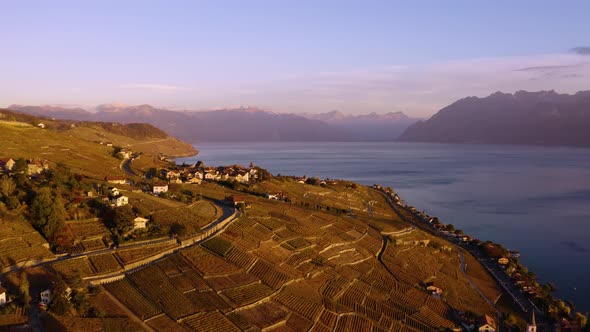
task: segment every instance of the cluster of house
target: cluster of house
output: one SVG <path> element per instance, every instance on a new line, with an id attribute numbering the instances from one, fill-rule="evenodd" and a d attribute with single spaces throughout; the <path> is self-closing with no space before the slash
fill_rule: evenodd
<path id="1" fill-rule="evenodd" d="M 112 142 L 96 141 L 94 142 L 101 145 L 109 146 L 107 147 L 113 147 L 113 143 Z"/>
<path id="2" fill-rule="evenodd" d="M 185 183 L 200 184 L 203 180 L 232 182 L 235 181 L 242 183 L 249 183 L 251 179 L 257 178 L 257 171 L 251 162 L 249 168 L 245 168 L 239 165 L 212 167 L 204 167 L 201 162 L 193 165 L 180 166 L 174 169 L 166 170 L 163 171 L 167 179 L 171 183 Z"/>
<path id="3" fill-rule="evenodd" d="M 27 174 L 32 176 L 40 174 L 45 171 L 49 169 L 49 164 L 46 160 L 36 159 L 25 159 L 27 168 L 26 170 Z M 16 162 L 13 158 L 0 158 L 0 173 L 12 174 L 15 170 Z"/>
<path id="4" fill-rule="evenodd" d="M 116 187 L 108 187 L 108 194 L 107 198 L 112 207 L 120 207 L 129 204 L 129 198 L 121 193 Z M 146 228 L 149 220 L 143 217 L 139 216 L 134 219 L 134 226 L 133 230 Z M 167 184 L 166 189 L 167 191 Z"/>
<path id="5" fill-rule="evenodd" d="M 119 190 L 115 187 L 108 187 L 108 200 L 113 207 L 119 207 L 127 205 L 129 202 L 129 200 L 127 196 L 121 194 Z"/>
<path id="6" fill-rule="evenodd" d="M 288 197 L 283 193 L 281 192 L 277 192 L 279 193 L 266 193 L 264 196 L 265 198 L 273 200 L 285 201 Z"/>
<path id="7" fill-rule="evenodd" d="M 487 314 L 481 316 L 476 319 L 472 319 L 467 317 L 464 313 L 460 313 L 459 316 L 462 324 L 467 331 L 490 332 L 495 332 L 500 330 L 495 319 Z M 528 332 L 537 332 L 537 326 L 534 311 L 530 320 L 527 324 L 525 331 Z"/>

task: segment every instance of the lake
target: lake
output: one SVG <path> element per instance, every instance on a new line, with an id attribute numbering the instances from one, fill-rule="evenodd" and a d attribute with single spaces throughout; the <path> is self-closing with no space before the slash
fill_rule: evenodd
<path id="1" fill-rule="evenodd" d="M 406 202 L 440 219 L 444 223 L 449 223 L 482 240 L 490 240 L 521 252 L 521 261 L 544 282 L 555 282 L 559 289 L 557 296 L 573 300 L 580 311 L 590 311 L 590 285 L 587 281 L 590 274 L 590 149 L 519 146 L 409 143 L 374 142 L 352 143 L 333 142 L 325 143 L 296 142 L 292 143 L 206 143 L 194 145 L 201 153 L 196 157 L 178 159 L 179 163 L 201 160 L 207 165 L 239 164 L 247 166 L 251 161 L 275 174 L 337 178 L 355 181 L 366 185 L 379 184 L 392 187 Z"/>

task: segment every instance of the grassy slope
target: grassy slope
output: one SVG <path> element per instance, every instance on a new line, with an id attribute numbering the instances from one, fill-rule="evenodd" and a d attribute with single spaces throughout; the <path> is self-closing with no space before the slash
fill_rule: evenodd
<path id="1" fill-rule="evenodd" d="M 4 157 L 19 158 L 38 158 L 45 159 L 54 164 L 59 163 L 67 164 L 75 172 L 94 177 L 103 177 L 107 175 L 121 174 L 119 167 L 119 160 L 111 156 L 112 148 L 99 145 L 90 141 L 82 140 L 66 133 L 42 129 L 30 126 L 19 126 L 0 122 L 0 155 Z"/>
<path id="2" fill-rule="evenodd" d="M 107 175 L 121 175 L 120 160 L 112 157 L 113 148 L 98 144 L 96 141 L 112 142 L 116 146 L 126 147 L 135 152 L 142 152 L 145 156 L 142 161 L 142 167 L 151 167 L 157 158 L 152 157 L 161 154 L 173 156 L 191 155 L 197 152 L 188 144 L 171 137 L 143 138 L 134 138 L 105 130 L 102 125 L 95 125 L 87 123 L 83 126 L 64 130 L 42 129 L 23 122 L 0 120 L 0 156 L 14 158 L 38 158 L 45 159 L 54 164 L 61 163 L 67 164 L 74 172 L 97 178 L 102 178 Z M 62 123 L 46 121 L 50 127 Z"/>

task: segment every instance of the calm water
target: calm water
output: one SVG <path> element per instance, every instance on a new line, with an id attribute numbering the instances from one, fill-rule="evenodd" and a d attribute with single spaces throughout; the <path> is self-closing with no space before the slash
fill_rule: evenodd
<path id="1" fill-rule="evenodd" d="M 554 281 L 560 289 L 557 295 L 575 301 L 580 311 L 590 310 L 590 212 L 590 150 L 570 148 L 553 148 L 518 146 L 427 144 L 419 143 L 372 143 L 218 143 L 196 144 L 201 153 L 196 157 L 181 159 L 180 162 L 202 160 L 208 165 L 247 164 L 252 161 L 275 174 L 301 175 L 347 179 L 370 185 L 376 183 L 394 188 L 405 201 L 482 240 L 491 240 L 521 251 L 522 261 L 544 281 Z"/>

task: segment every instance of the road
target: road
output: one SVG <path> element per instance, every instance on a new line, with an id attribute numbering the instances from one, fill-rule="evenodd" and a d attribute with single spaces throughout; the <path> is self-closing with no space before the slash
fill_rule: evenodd
<path id="1" fill-rule="evenodd" d="M 207 235 L 195 243 L 188 245 L 183 245 L 177 248 L 177 250 L 196 244 L 200 243 L 218 234 L 222 231 L 237 218 L 240 216 L 240 213 L 236 210 L 228 206 L 219 203 L 218 207 L 219 207 L 223 210 L 223 214 L 216 220 L 204 228 L 201 233 Z M 64 261 L 90 255 L 91 256 L 106 253 L 114 253 L 119 250 L 123 250 L 142 247 L 162 242 L 170 241 L 170 238 L 163 238 L 150 241 L 146 241 L 138 243 L 126 245 L 119 248 L 111 249 L 103 249 L 60 257 L 53 259 L 28 265 L 27 268 L 50 264 L 60 261 Z M 228 221 L 224 226 L 218 229 L 214 230 L 219 224 L 232 216 L 234 217 Z M 155 261 L 160 258 L 154 258 Z"/>
<path id="2" fill-rule="evenodd" d="M 120 164 L 119 168 L 125 172 L 128 176 L 137 176 L 137 175 L 131 168 L 131 164 L 133 160 L 133 158 L 125 158 Z"/>

